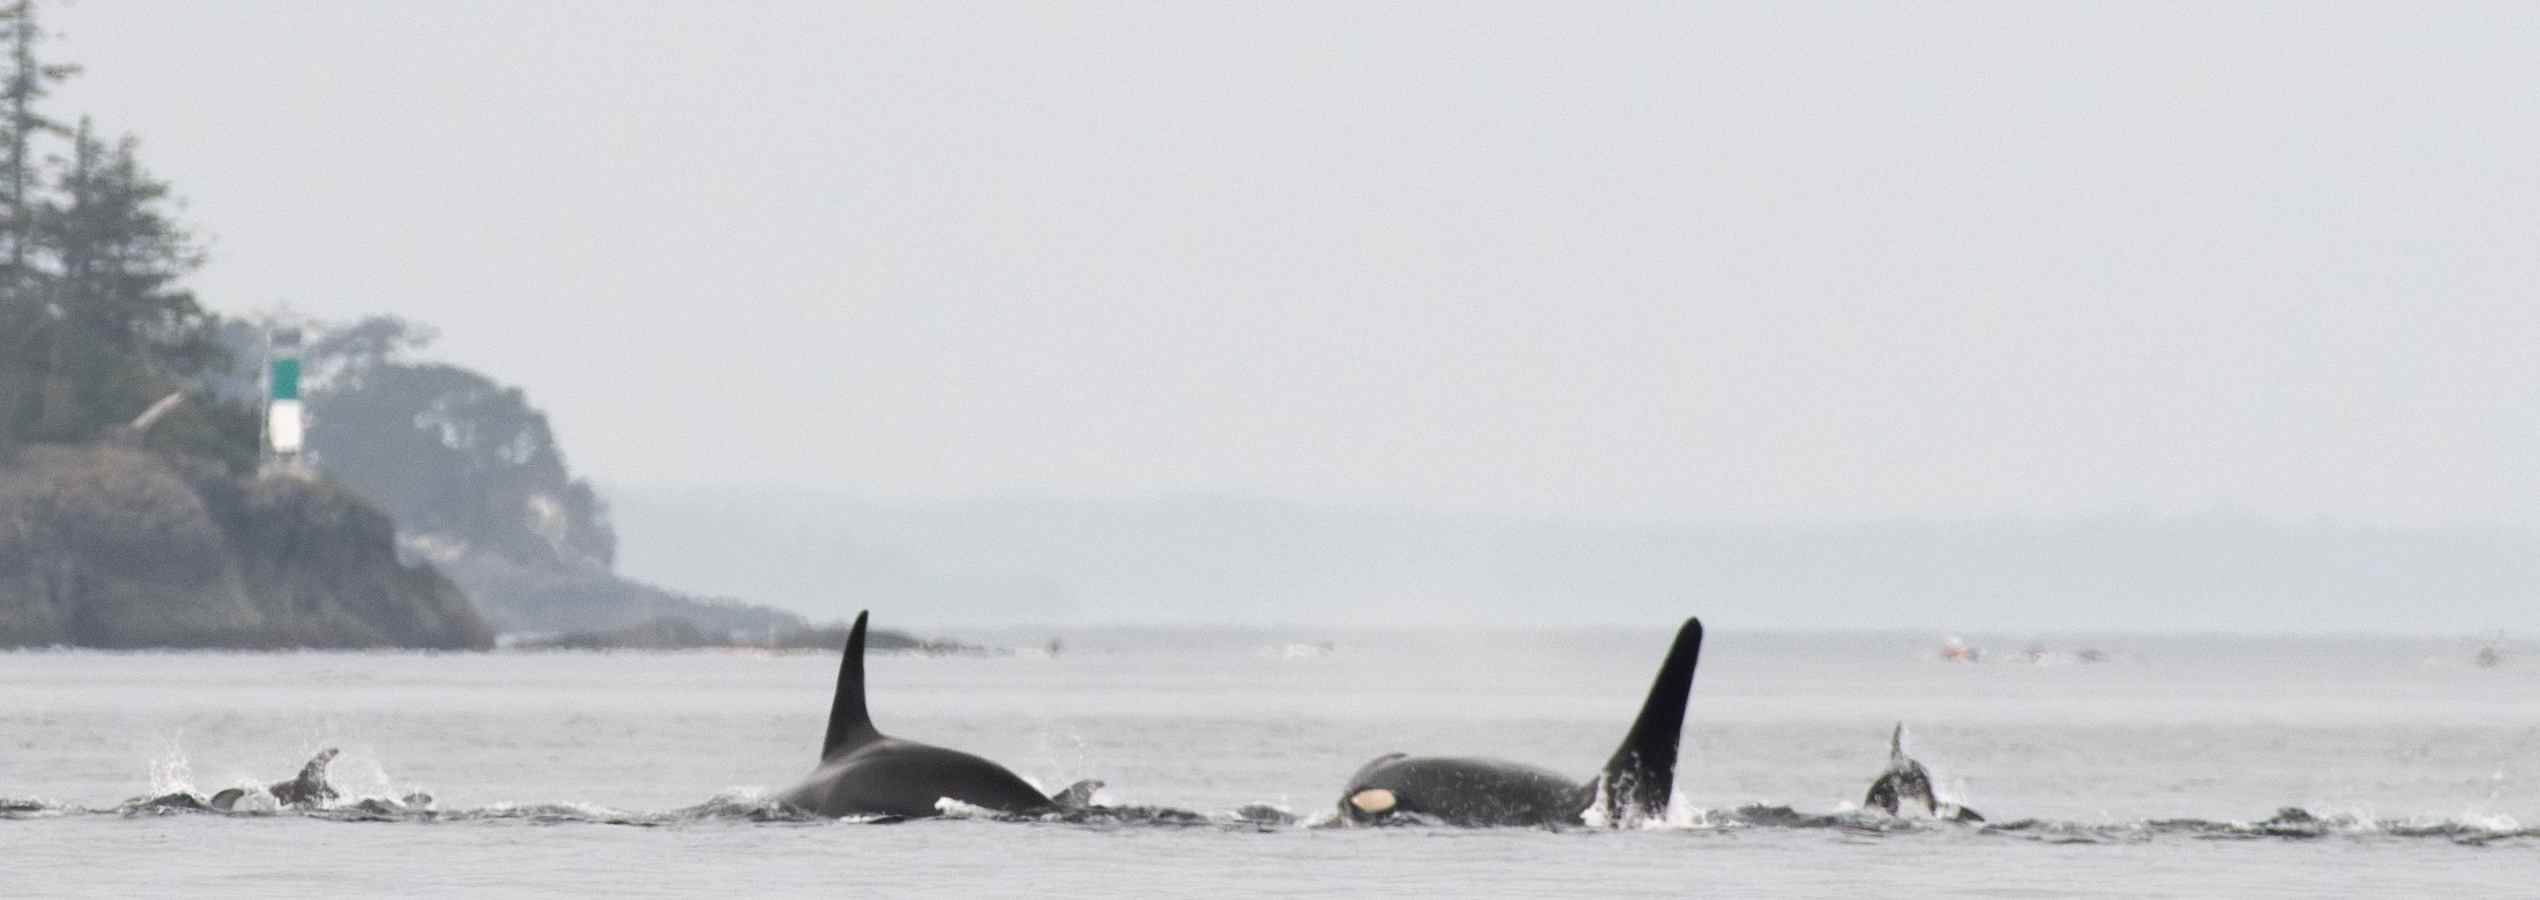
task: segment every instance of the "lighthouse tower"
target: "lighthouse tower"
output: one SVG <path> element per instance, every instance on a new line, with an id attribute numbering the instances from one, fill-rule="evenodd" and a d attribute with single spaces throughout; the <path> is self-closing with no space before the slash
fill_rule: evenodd
<path id="1" fill-rule="evenodd" d="M 295 326 L 274 326 L 268 336 L 267 396 L 264 423 L 264 446 L 265 468 L 268 473 L 300 474 L 305 471 L 303 451 L 306 434 L 306 420 L 300 394 L 302 330 Z"/>

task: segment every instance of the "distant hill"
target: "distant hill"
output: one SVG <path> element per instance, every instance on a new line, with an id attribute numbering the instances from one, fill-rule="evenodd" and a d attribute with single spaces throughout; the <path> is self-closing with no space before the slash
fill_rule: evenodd
<path id="1" fill-rule="evenodd" d="M 787 611 L 729 600 L 709 599 L 678 593 L 593 566 L 561 564 L 524 564 L 492 553 L 464 552 L 440 555 L 436 566 L 461 585 L 495 626 L 505 633 L 534 634 L 617 630 L 662 619 L 675 619 L 720 635 L 759 635 L 797 631 L 809 627 L 801 615 Z M 408 557 L 433 560 L 425 542 L 407 541 Z M 432 550 L 444 550 L 447 544 L 434 544 Z"/>
<path id="2" fill-rule="evenodd" d="M 311 458 L 323 472 L 383 506 L 396 520 L 406 557 L 430 561 L 465 589 L 499 631 L 531 634 L 622 629 L 670 617 L 713 632 L 760 634 L 804 628 L 802 617 L 779 609 L 687 595 L 611 572 L 617 539 L 605 500 L 571 470 L 548 418 L 521 389 L 464 367 L 414 358 L 435 336 L 429 327 L 390 317 L 375 317 L 318 329 L 308 348 Z"/>
<path id="3" fill-rule="evenodd" d="M 796 651 L 836 654 L 845 646 L 849 629 L 843 626 L 807 628 L 756 635 L 740 635 L 701 628 L 684 618 L 665 617 L 619 628 L 576 632 L 522 641 L 515 646 L 527 650 L 649 650 L 748 649 L 768 651 Z M 920 639 L 905 633 L 886 629 L 872 629 L 866 634 L 866 650 L 876 652 L 911 652 L 929 655 L 991 655 L 1007 652 L 962 642 Z"/>
<path id="4" fill-rule="evenodd" d="M 611 486 L 623 568 L 637 575 L 780 602 L 817 616 L 841 616 L 888 598 L 896 621 L 1415 624 L 1651 623 L 1690 613 L 1748 628 L 2030 629 L 2282 632 L 2381 631 L 2440 634 L 2540 628 L 2540 534 L 2505 528 L 2406 529 L 2330 523 L 2281 523 L 2230 514 L 1802 525 L 1604 524 L 1204 497 L 1114 501 L 1019 499 L 898 503 L 784 489 Z"/>

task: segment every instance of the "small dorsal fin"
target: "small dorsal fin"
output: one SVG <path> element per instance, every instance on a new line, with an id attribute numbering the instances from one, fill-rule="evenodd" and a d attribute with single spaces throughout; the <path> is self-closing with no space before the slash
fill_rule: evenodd
<path id="1" fill-rule="evenodd" d="M 304 766 L 295 781 L 304 788 L 313 789 L 324 784 L 326 772 L 329 765 L 339 752 L 337 748 L 328 747 L 313 756 Z"/>
<path id="2" fill-rule="evenodd" d="M 843 655 L 822 752 L 823 761 L 878 738 L 880 734 L 871 721 L 866 705 L 863 660 L 869 611 L 860 611 L 851 629 Z"/>
<path id="3" fill-rule="evenodd" d="M 1081 809 L 1091 807 L 1095 793 L 1105 786 L 1105 782 L 1097 779 L 1085 779 L 1075 783 L 1058 793 L 1051 795 L 1050 800 L 1056 806 L 1067 809 Z"/>
<path id="4" fill-rule="evenodd" d="M 267 789 L 278 801 L 287 806 L 318 804 L 335 799 L 338 795 L 326 778 L 327 767 L 338 754 L 338 749 L 330 747 L 317 752 L 293 780 L 272 785 Z"/>
<path id="5" fill-rule="evenodd" d="M 1634 816 L 1664 815 L 1671 798 L 1685 712 L 1699 656 L 1704 629 L 1698 618 L 1689 618 L 1683 623 L 1650 689 L 1637 720 L 1601 773 L 1606 821 L 1618 824 Z"/>

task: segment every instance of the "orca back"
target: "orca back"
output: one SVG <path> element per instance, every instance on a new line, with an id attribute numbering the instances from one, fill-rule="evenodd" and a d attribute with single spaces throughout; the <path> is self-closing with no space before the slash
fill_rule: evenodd
<path id="1" fill-rule="evenodd" d="M 320 804 L 340 796 L 326 779 L 327 767 L 338 754 L 338 749 L 329 747 L 322 750 L 313 757 L 293 780 L 274 784 L 266 790 L 285 806 Z"/>
<path id="2" fill-rule="evenodd" d="M 1663 815 L 1671 799 L 1685 712 L 1698 661 L 1704 629 L 1698 618 L 1688 618 L 1679 630 L 1630 731 L 1605 766 L 1596 788 L 1601 796 L 1590 803 L 1601 803 L 1607 823 L 1618 825 L 1629 819 Z"/>
<path id="3" fill-rule="evenodd" d="M 860 611 L 852 627 L 843 655 L 821 755 L 823 761 L 882 737 L 870 719 L 866 703 L 863 661 L 869 611 Z"/>

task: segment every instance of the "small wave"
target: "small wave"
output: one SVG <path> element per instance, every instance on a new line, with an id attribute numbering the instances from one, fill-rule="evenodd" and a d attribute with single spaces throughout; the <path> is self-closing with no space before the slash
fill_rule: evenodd
<path id="1" fill-rule="evenodd" d="M 1239 820 L 1228 818 L 1213 818 L 1194 811 L 1165 807 L 1123 805 L 1119 806 L 1095 806 L 1061 810 L 1027 818 L 1037 821 L 1096 826 L 1140 826 L 1185 827 L 1220 825 Z"/>
<path id="2" fill-rule="evenodd" d="M 2284 807 L 2268 818 L 2247 821 L 2180 818 L 2107 825 L 2063 823 L 2031 819 L 1981 826 L 1981 832 L 2029 837 L 2056 842 L 2139 842 L 2161 837 L 2181 837 L 2200 840 L 2288 840 L 2305 841 L 2332 838 L 2442 839 L 2473 845 L 2540 837 L 2540 830 L 2523 829 L 2509 817 L 2495 817 L 2480 821 L 2432 820 L 2390 820 L 2350 814 L 2319 816 L 2299 807 Z"/>
<path id="3" fill-rule="evenodd" d="M 1265 802 L 1246 804 L 1225 815 L 1229 821 L 1268 827 L 1281 827 L 1298 825 L 1303 820 L 1285 805 Z"/>
<path id="4" fill-rule="evenodd" d="M 1098 805 L 1058 809 L 1028 814 L 1007 813 L 980 807 L 950 798 L 940 798 L 936 806 L 942 818 L 990 820 L 1008 822 L 1058 823 L 1095 827 L 1154 826 L 1184 827 L 1223 824 L 1230 819 L 1215 819 L 1196 812 L 1166 807 L 1127 805 Z"/>
<path id="5" fill-rule="evenodd" d="M 2525 828 L 2509 816 L 2468 817 L 2464 819 L 2388 820 L 2349 814 L 2318 816 L 2298 807 L 2287 807 L 2266 818 L 2248 821 L 2185 818 L 2116 823 L 2093 823 L 2024 819 L 1993 823 L 1964 823 L 1938 819 L 1900 817 L 1850 808 L 1819 814 L 1777 804 L 1754 804 L 1714 809 L 1694 807 L 1679 801 L 1665 818 L 1642 821 L 1632 830 L 1644 832 L 1716 832 L 1742 830 L 1825 831 L 1849 837 L 1894 838 L 1934 835 L 1968 835 L 2010 838 L 2049 844 L 2131 844 L 2166 838 L 2199 840 L 2438 839 L 2478 846 L 2510 841 L 2540 840 L 2540 829 Z M 1397 814 L 1384 823 L 1388 828 L 1452 828 L 1444 822 Z M 1596 832 L 1603 828 L 1564 826 L 1536 830 Z"/>
<path id="6" fill-rule="evenodd" d="M 826 818 L 797 810 L 759 792 L 748 790 L 735 790 L 717 795 L 698 805 L 678 810 L 671 814 L 676 822 L 726 821 L 763 823 L 776 822 L 816 823 L 831 821 Z M 886 817 L 876 816 L 859 821 L 876 822 Z"/>
<path id="7" fill-rule="evenodd" d="M 22 798 L 0 797 L 0 819 L 27 819 L 52 817 L 75 811 L 74 807 L 39 798 Z"/>
<path id="8" fill-rule="evenodd" d="M 439 813 L 436 820 L 452 822 L 522 822 L 541 825 L 560 824 L 596 824 L 650 826 L 664 824 L 659 813 L 650 815 L 618 810 L 597 804 L 570 802 L 553 803 L 500 803 L 485 807 Z"/>
<path id="9" fill-rule="evenodd" d="M 2178 818 L 2112 823 L 2072 822 L 2030 818 L 1979 824 L 1891 816 L 1851 809 L 1820 813 L 1774 803 L 1705 809 L 1678 802 L 1667 817 L 1640 823 L 1634 831 L 1699 833 L 1744 830 L 1821 831 L 1853 838 L 1902 839 L 1931 835 L 1970 835 L 2056 844 L 2136 844 L 2159 840 L 2247 841 L 2386 840 L 2437 840 L 2470 846 L 2540 841 L 2540 828 L 2528 828 L 2508 815 L 2468 815 L 2456 818 L 2381 819 L 2361 814 L 2318 815 L 2300 807 L 2284 807 L 2267 817 L 2249 820 Z M 898 816 L 832 818 L 797 811 L 756 791 L 740 790 L 715 795 L 696 805 L 661 811 L 633 811 L 582 802 L 504 803 L 445 811 L 421 794 L 401 798 L 369 797 L 309 808 L 214 809 L 203 796 L 183 791 L 131 800 L 107 808 L 88 808 L 47 799 L 0 797 L 0 820 L 36 820 L 88 815 L 142 818 L 176 815 L 257 818 L 296 816 L 338 822 L 567 825 L 674 827 L 725 824 L 833 825 L 896 824 L 907 820 Z M 1060 825 L 1108 830 L 1132 828 L 1199 828 L 1259 832 L 1338 827 L 1338 816 L 1303 817 L 1277 804 L 1257 803 L 1212 813 L 1153 806 L 1096 806 L 1027 815 L 1006 814 L 948 800 L 941 805 L 946 820 Z M 1397 815 L 1386 823 L 1387 830 L 1455 829 L 1444 822 Z M 1533 830 L 1590 832 L 1602 829 L 1565 827 Z"/>

